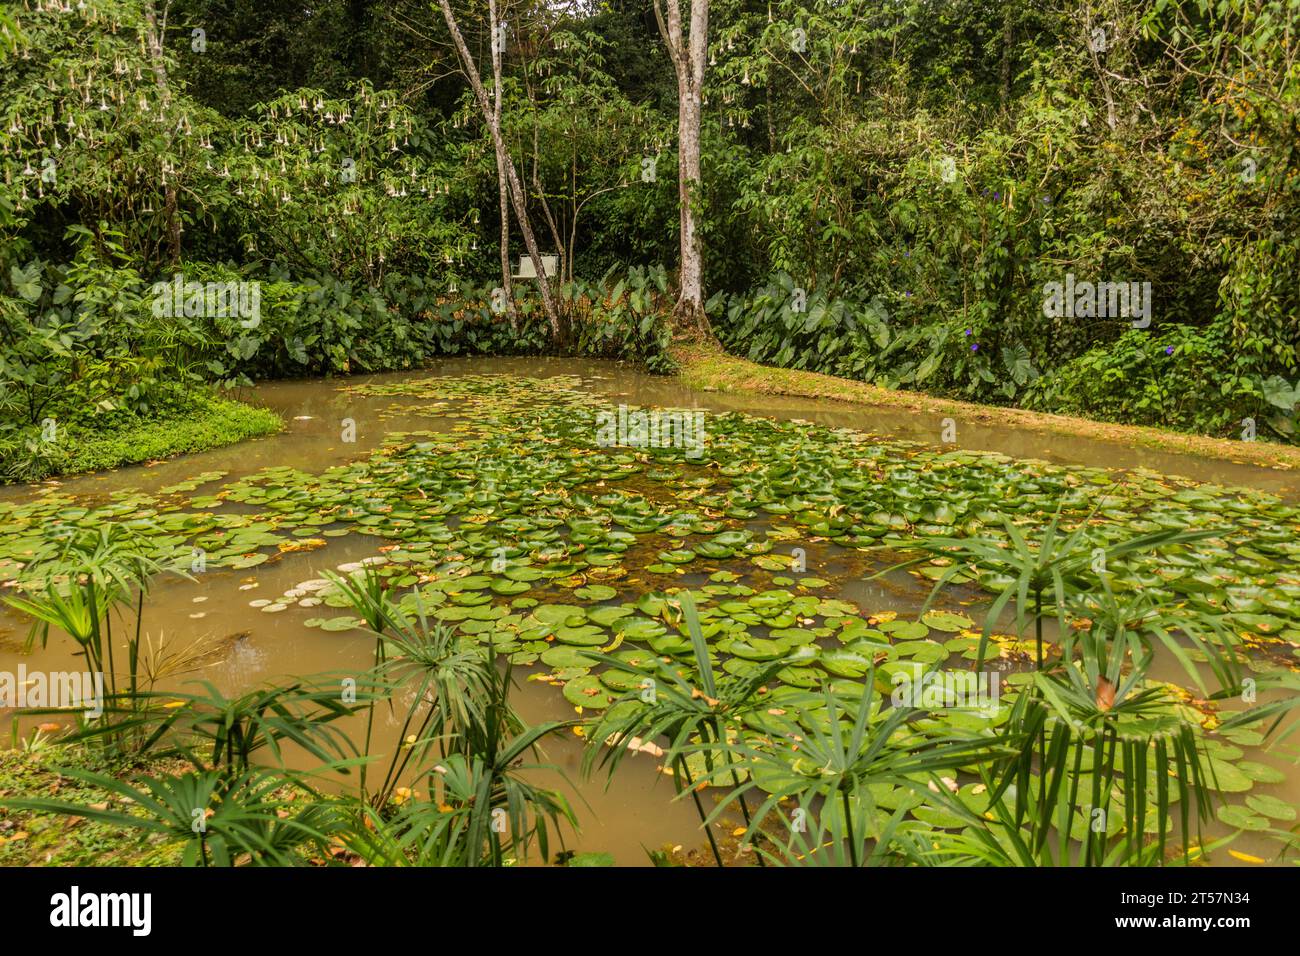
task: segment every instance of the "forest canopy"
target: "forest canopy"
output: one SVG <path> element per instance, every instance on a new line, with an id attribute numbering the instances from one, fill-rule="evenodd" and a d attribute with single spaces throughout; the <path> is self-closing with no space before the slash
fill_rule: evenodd
<path id="1" fill-rule="evenodd" d="M 1298 0 L 1053 0 L 895 0 L 890 3 L 717 0 L 677 10 L 678 44 L 648 2 L 273 2 L 226 0 L 26 0 L 0 13 L 0 164 L 2 387 L 7 429 L 32 428 L 55 381 L 80 387 L 79 408 L 138 406 L 165 391 L 164 369 L 204 382 L 412 366 L 435 354 L 564 350 L 620 356 L 665 369 L 664 346 L 684 315 L 744 358 L 961 398 L 1237 437 L 1247 419 L 1266 439 L 1295 440 L 1300 348 Z M 188 280 L 261 282 L 261 322 L 251 329 L 223 317 L 183 315 L 164 325 L 142 317 L 151 285 L 183 273 Z M 511 282 L 532 250 L 556 257 L 556 304 L 543 301 L 552 283 Z M 697 14 L 708 14 L 696 63 Z M 627 309 L 601 310 L 614 291 Z"/>

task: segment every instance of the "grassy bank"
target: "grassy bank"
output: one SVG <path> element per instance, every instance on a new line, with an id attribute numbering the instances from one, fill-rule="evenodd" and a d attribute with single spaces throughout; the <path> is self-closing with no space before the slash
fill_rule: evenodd
<path id="1" fill-rule="evenodd" d="M 1243 442 L 1163 430 L 1157 428 L 1106 423 L 1075 417 L 1042 413 L 1019 409 L 975 404 L 931 396 L 920 392 L 894 390 L 819 373 L 764 366 L 728 354 L 714 346 L 679 346 L 673 350 L 683 382 L 693 388 L 726 392 L 742 392 L 835 400 L 868 406 L 895 408 L 911 412 L 953 417 L 957 421 L 1022 428 L 1060 436 L 1117 442 L 1171 452 L 1251 464 L 1286 471 L 1300 468 L 1300 448 L 1264 442 Z"/>
<path id="2" fill-rule="evenodd" d="M 77 419 L 63 426 L 56 423 L 53 440 L 46 440 L 39 427 L 32 426 L 0 440 L 0 482 L 34 481 L 50 477 L 96 471 L 225 446 L 248 439 L 277 433 L 284 425 L 276 413 L 215 395 L 200 394 L 189 397 L 183 407 L 172 407 L 155 417 L 125 416 L 102 423 Z"/>
<path id="3" fill-rule="evenodd" d="M 163 846 L 132 829 L 87 818 L 0 808 L 0 866 L 50 865 L 107 866 L 177 865 L 180 857 L 174 846 Z M 129 811 L 123 798 L 69 776 L 63 770 L 88 770 L 102 773 L 111 772 L 124 779 L 143 767 L 122 765 L 114 771 L 107 770 L 95 754 L 78 745 L 46 745 L 29 751 L 0 749 L 0 797 L 58 798 L 117 812 Z"/>

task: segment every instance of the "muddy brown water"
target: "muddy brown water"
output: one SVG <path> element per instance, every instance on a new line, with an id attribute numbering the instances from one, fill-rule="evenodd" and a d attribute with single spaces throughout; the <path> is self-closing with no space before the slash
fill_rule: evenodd
<path id="1" fill-rule="evenodd" d="M 201 657 L 201 669 L 164 678 L 161 688 L 206 679 L 228 694 L 292 676 L 363 670 L 370 662 L 374 643 L 362 634 L 333 633 L 302 626 L 317 611 L 294 606 L 274 615 L 249 606 L 249 600 L 272 597 L 337 565 L 373 555 L 379 542 L 363 535 L 346 535 L 315 551 L 292 553 L 247 571 L 215 569 L 188 581 L 169 577 L 157 584 L 145 611 L 145 632 L 173 653 Z M 34 485 L 0 488 L 0 499 L 25 500 L 53 489 L 93 499 L 121 489 L 149 493 L 206 471 L 225 471 L 228 482 L 273 465 L 314 472 L 368 455 L 390 432 L 451 427 L 449 422 L 417 413 L 416 403 L 393 396 L 365 397 L 341 392 L 342 379 L 266 382 L 240 396 L 281 413 L 287 425 L 279 435 L 157 463 Z M 779 419 L 797 419 L 941 448 L 942 417 L 829 401 L 700 391 L 611 362 L 536 358 L 444 359 L 419 372 L 352 377 L 346 384 L 494 373 L 521 377 L 578 376 L 589 391 L 615 402 L 742 412 Z M 624 866 L 647 863 L 646 850 L 665 846 L 704 847 L 704 838 L 689 800 L 673 800 L 673 785 L 647 755 L 632 756 L 611 780 L 602 773 L 585 780 L 580 772 L 582 741 L 564 735 L 548 741 L 545 754 L 557 771 L 535 774 L 537 781 L 561 788 L 574 804 L 581 832 L 565 834 L 565 846 L 579 852 L 610 852 Z M 958 421 L 957 447 L 1061 463 L 1120 469 L 1147 469 L 1211 484 L 1250 487 L 1300 501 L 1300 476 L 1251 465 Z M 846 573 L 842 553 L 809 553 L 808 572 L 840 582 L 843 596 L 868 610 L 914 613 L 927 592 L 905 575 L 871 583 Z M 49 671 L 82 669 L 66 636 L 52 637 L 48 647 L 23 654 L 26 625 L 8 610 L 0 610 L 0 671 L 16 672 L 20 664 Z M 529 723 L 575 718 L 574 709 L 554 688 L 524 679 L 536 669 L 516 668 L 515 705 Z M 1300 805 L 1300 776 L 1287 754 L 1254 751 L 1249 756 L 1288 772 L 1286 783 L 1252 789 Z M 1272 859 L 1278 845 L 1254 833 L 1234 841 L 1232 848 Z M 1187 680 L 1172 661 L 1161 661 L 1154 676 L 1182 684 Z M 396 736 L 399 718 L 380 707 L 379 735 Z M 356 443 L 340 440 L 345 418 L 356 422 Z M 0 709 L 0 730 L 8 731 L 10 713 Z M 1221 850 L 1215 862 L 1234 862 Z M 347 727 L 360 740 L 360 726 Z"/>

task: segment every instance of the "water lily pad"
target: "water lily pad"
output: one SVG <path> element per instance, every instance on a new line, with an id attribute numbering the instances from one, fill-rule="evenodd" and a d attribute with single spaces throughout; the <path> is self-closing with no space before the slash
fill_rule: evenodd
<path id="1" fill-rule="evenodd" d="M 1251 795 L 1246 797 L 1245 803 L 1253 810 L 1262 815 L 1281 821 L 1294 821 L 1297 817 L 1297 811 L 1295 807 L 1280 798 L 1269 795 Z"/>
<path id="2" fill-rule="evenodd" d="M 933 629 L 945 632 L 956 632 L 974 627 L 974 620 L 963 614 L 947 611 L 929 610 L 922 617 L 923 623 Z"/>
<path id="3" fill-rule="evenodd" d="M 1265 817 L 1251 812 L 1245 807 L 1230 804 L 1217 807 L 1217 817 L 1226 824 L 1237 829 L 1255 831 L 1268 829 L 1269 823 Z"/>
<path id="4" fill-rule="evenodd" d="M 782 656 L 785 651 L 785 646 L 775 641 L 756 637 L 752 637 L 747 640 L 737 640 L 732 642 L 730 646 L 730 653 L 747 660 L 773 660 Z"/>
<path id="5" fill-rule="evenodd" d="M 841 648 L 824 650 L 819 659 L 820 665 L 833 675 L 850 678 L 859 678 L 864 676 L 872 666 L 871 660 L 867 657 L 849 650 Z"/>
<path id="6" fill-rule="evenodd" d="M 690 639 L 686 636 L 676 632 L 667 632 L 664 634 L 649 638 L 647 642 L 656 653 L 669 656 L 689 653 L 693 649 Z"/>
<path id="7" fill-rule="evenodd" d="M 590 668 L 595 662 L 581 647 L 572 645 L 555 645 L 542 652 L 541 657 L 542 662 L 554 668 Z"/>
<path id="8" fill-rule="evenodd" d="M 1273 767 L 1254 761 L 1239 761 L 1236 765 L 1237 769 L 1255 783 L 1276 784 L 1284 782 L 1286 778 L 1283 772 Z"/>
<path id="9" fill-rule="evenodd" d="M 893 650 L 898 657 L 911 659 L 920 663 L 925 663 L 929 664 L 941 662 L 949 656 L 949 651 L 941 644 L 927 640 L 918 640 L 914 641 L 905 641 L 894 646 Z"/>
<path id="10" fill-rule="evenodd" d="M 533 609 L 532 616 L 542 623 L 553 625 L 566 625 L 575 626 L 585 620 L 586 612 L 584 608 L 575 605 L 553 604 L 543 604 Z"/>
<path id="11" fill-rule="evenodd" d="M 559 626 L 554 633 L 555 640 L 568 644 L 583 646 L 597 646 L 605 643 L 607 639 L 604 632 L 601 628 L 591 625 L 582 625 L 578 626 Z"/>
<path id="12" fill-rule="evenodd" d="M 635 618 L 625 618 L 615 621 L 613 630 L 628 640 L 644 640 L 662 635 L 666 632 L 665 626 L 657 621 L 641 617 Z"/>
<path id="13" fill-rule="evenodd" d="M 658 553 L 660 561 L 671 565 L 675 565 L 688 563 L 696 558 L 695 552 L 688 549 L 678 549 Z"/>
<path id="14" fill-rule="evenodd" d="M 516 567 L 506 569 L 503 573 L 506 578 L 518 582 L 533 582 L 538 580 L 543 577 L 543 573 L 538 569 L 531 567 Z"/>
<path id="15" fill-rule="evenodd" d="M 616 621 L 634 613 L 633 609 L 628 607 L 617 607 L 607 606 L 591 609 L 588 613 L 588 618 L 591 622 L 604 627 L 609 627 Z"/>
<path id="16" fill-rule="evenodd" d="M 491 586 L 491 590 L 497 594 L 506 596 L 520 594 L 529 590 L 530 586 L 527 582 L 511 580 L 512 579 L 499 579 L 494 581 Z"/>
<path id="17" fill-rule="evenodd" d="M 601 710 L 609 706 L 615 700 L 615 695 L 603 685 L 597 676 L 589 674 L 566 683 L 563 690 L 564 697 L 572 704 L 586 709 Z"/>
<path id="18" fill-rule="evenodd" d="M 894 640 L 903 641 L 911 641 L 925 638 L 930 631 L 926 624 L 919 622 L 899 620 L 893 620 L 880 623 L 877 629 L 891 636 Z"/>
<path id="19" fill-rule="evenodd" d="M 338 617 L 324 620 L 320 625 L 321 629 L 326 631 L 337 632 L 359 628 L 363 628 L 365 624 L 360 618 L 350 617 Z"/>

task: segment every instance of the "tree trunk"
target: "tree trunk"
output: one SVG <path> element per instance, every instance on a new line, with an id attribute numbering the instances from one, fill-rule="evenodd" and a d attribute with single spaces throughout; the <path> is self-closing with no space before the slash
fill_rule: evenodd
<path id="1" fill-rule="evenodd" d="M 448 0 L 439 0 L 439 4 L 462 61 L 465 72 L 491 134 L 498 161 L 506 173 L 513 208 L 536 272 L 544 310 L 554 336 L 558 340 L 561 334 L 557 307 L 544 268 L 524 202 L 525 198 L 512 157 L 507 152 L 492 105 L 482 84 L 481 78 L 455 19 Z"/>
<path id="2" fill-rule="evenodd" d="M 678 151 L 679 159 L 680 255 L 679 283 L 680 293 L 675 312 L 679 327 L 697 334 L 709 335 L 709 328 L 703 305 L 702 266 L 702 249 L 697 226 L 697 216 L 701 179 L 701 126 L 704 72 L 707 60 L 708 0 L 692 0 L 689 35 L 684 37 L 679 0 L 667 0 L 667 17 L 655 0 L 654 13 L 676 72 L 679 106 Z"/>
<path id="3" fill-rule="evenodd" d="M 683 98 L 679 107 L 679 183 L 681 218 L 680 222 L 680 294 L 676 311 L 679 320 L 688 329 L 704 322 L 702 282 L 702 253 L 696 222 L 696 206 L 698 202 L 701 178 L 700 157 L 700 102 Z"/>
<path id="4" fill-rule="evenodd" d="M 147 0 L 144 10 L 146 22 L 148 50 L 156 85 L 160 93 L 162 114 L 170 121 L 171 96 L 163 53 L 163 39 L 166 25 L 167 9 L 165 4 L 160 25 L 154 0 Z M 170 260 L 173 264 L 179 262 L 181 255 L 181 238 L 182 228 L 179 214 L 177 190 L 174 181 L 165 181 L 164 186 L 164 199 Z M 169 128 L 166 132 L 169 145 L 175 130 Z"/>
<path id="5" fill-rule="evenodd" d="M 509 245 L 509 214 L 508 181 L 500 154 L 496 152 L 496 162 L 499 198 L 500 232 L 500 252 L 502 283 L 508 317 L 513 331 L 518 329 L 516 308 L 514 303 Z M 500 128 L 503 94 L 501 51 L 499 45 L 494 41 L 491 45 L 494 82 L 493 113 L 496 126 Z M 489 10 L 491 34 L 495 41 L 498 27 L 496 0 L 489 0 Z"/>

